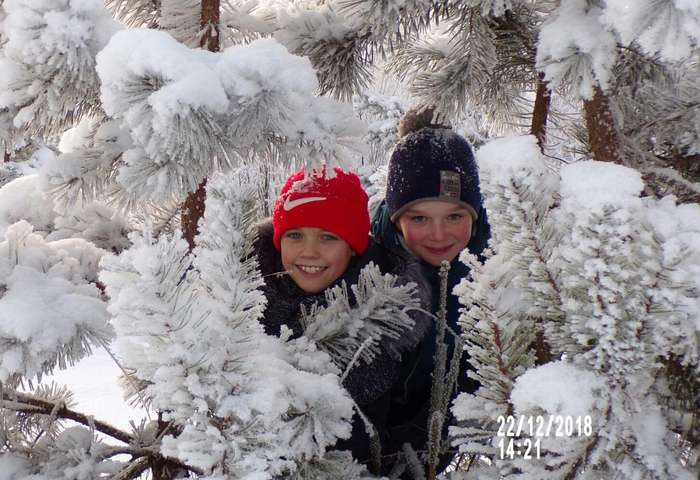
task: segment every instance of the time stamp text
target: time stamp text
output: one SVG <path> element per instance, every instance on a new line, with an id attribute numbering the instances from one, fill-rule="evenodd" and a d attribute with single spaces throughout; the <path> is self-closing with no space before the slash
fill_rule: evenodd
<path id="1" fill-rule="evenodd" d="M 579 416 L 555 415 L 545 417 L 545 416 L 510 415 L 498 417 L 497 446 L 499 460 L 519 458 L 527 459 L 540 458 L 541 454 L 541 439 L 552 437 L 590 437 L 593 433 L 593 424 L 591 415 Z"/>

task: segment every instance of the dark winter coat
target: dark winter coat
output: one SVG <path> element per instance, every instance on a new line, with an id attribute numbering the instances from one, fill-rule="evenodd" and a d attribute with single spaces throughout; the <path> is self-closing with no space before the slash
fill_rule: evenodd
<path id="1" fill-rule="evenodd" d="M 415 311 L 411 315 L 416 325 L 398 340 L 382 339 L 383 351 L 370 365 L 360 364 L 349 372 L 343 385 L 363 412 L 372 422 L 379 435 L 382 447 L 390 444 L 386 423 L 390 401 L 390 393 L 398 380 L 401 366 L 400 352 L 412 351 L 429 329 L 432 321 L 428 315 Z M 279 336 L 283 324 L 292 330 L 294 338 L 303 334 L 300 316 L 302 305 L 308 309 L 312 304 L 326 305 L 324 293 L 311 294 L 303 291 L 286 275 L 274 275 L 283 271 L 280 253 L 273 247 L 272 236 L 273 232 L 271 223 L 265 222 L 258 226 L 258 237 L 253 247 L 265 282 L 264 290 L 268 303 L 262 323 L 267 334 Z M 419 263 L 406 254 L 391 252 L 372 240 L 367 250 L 363 255 L 352 258 L 344 274 L 328 288 L 338 285 L 345 281 L 348 286 L 356 284 L 361 269 L 371 262 L 375 263 L 382 273 L 390 273 L 397 276 L 400 284 L 411 282 L 417 283 L 422 308 L 429 310 L 432 300 L 429 296 L 430 289 L 423 279 Z M 338 441 L 337 448 L 351 451 L 355 459 L 361 462 L 372 460 L 370 453 L 370 442 L 361 419 L 356 413 L 353 418 L 351 439 Z M 377 469 L 376 462 L 372 462 L 373 470 Z"/>
<path id="2" fill-rule="evenodd" d="M 405 441 L 410 443 L 417 452 L 426 450 L 427 434 L 427 425 L 430 406 L 430 395 L 436 347 L 436 325 L 434 321 L 429 330 L 412 354 L 404 354 L 399 376 L 398 388 L 393 389 L 390 410 L 387 418 L 389 435 L 397 451 Z M 386 206 L 383 202 L 374 213 L 372 224 L 372 233 L 375 240 L 394 252 L 406 252 L 401 235 L 389 218 Z M 461 330 L 458 323 L 460 305 L 456 296 L 451 294 L 452 290 L 470 271 L 467 266 L 456 259 L 451 262 L 448 280 L 447 312 L 446 317 L 448 327 L 459 334 Z M 469 250 L 479 256 L 486 247 L 491 232 L 485 210 L 479 211 L 479 218 L 473 228 L 473 236 L 468 246 Z M 439 268 L 421 261 L 422 272 L 430 287 L 433 300 L 431 311 L 436 316 L 439 308 L 440 288 Z M 452 395 L 453 399 L 458 392 L 473 392 L 479 387 L 478 382 L 468 377 L 468 371 L 472 369 L 468 355 L 464 352 L 456 391 Z M 445 339 L 448 346 L 448 359 L 451 358 L 455 343 L 454 337 L 448 333 Z M 443 460 L 443 468 L 451 457 L 447 456 Z"/>

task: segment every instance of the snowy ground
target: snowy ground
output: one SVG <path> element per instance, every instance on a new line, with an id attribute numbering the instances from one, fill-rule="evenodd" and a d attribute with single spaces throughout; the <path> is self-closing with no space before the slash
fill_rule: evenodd
<path id="1" fill-rule="evenodd" d="M 84 359 L 76 365 L 65 370 L 56 372 L 52 378 L 56 383 L 68 386 L 74 394 L 76 404 L 74 409 L 82 413 L 92 415 L 97 419 L 109 423 L 118 428 L 130 431 L 129 420 L 133 420 L 137 425 L 146 414 L 145 410 L 132 407 L 122 398 L 122 391 L 118 384 L 117 379 L 121 372 L 116 364 L 104 349 L 99 349 L 91 356 Z"/>

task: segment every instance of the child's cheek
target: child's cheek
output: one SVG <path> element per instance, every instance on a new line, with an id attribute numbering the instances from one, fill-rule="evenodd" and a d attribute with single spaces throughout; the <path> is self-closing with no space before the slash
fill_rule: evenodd
<path id="1" fill-rule="evenodd" d="M 406 228 L 404 232 L 404 239 L 409 248 L 413 247 L 419 244 L 421 237 L 420 232 L 413 228 Z"/>

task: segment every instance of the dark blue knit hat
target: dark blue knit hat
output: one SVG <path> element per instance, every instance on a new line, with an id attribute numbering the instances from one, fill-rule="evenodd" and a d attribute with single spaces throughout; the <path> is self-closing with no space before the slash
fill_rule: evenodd
<path id="1" fill-rule="evenodd" d="M 448 127 L 429 124 L 432 111 L 422 125 L 419 117 L 404 118 L 400 130 L 402 137 L 395 147 L 390 160 L 388 170 L 386 202 L 392 223 L 408 208 L 419 201 L 430 200 L 445 201 L 461 205 L 469 210 L 474 220 L 478 218 L 482 203 L 477 165 L 468 142 Z"/>

